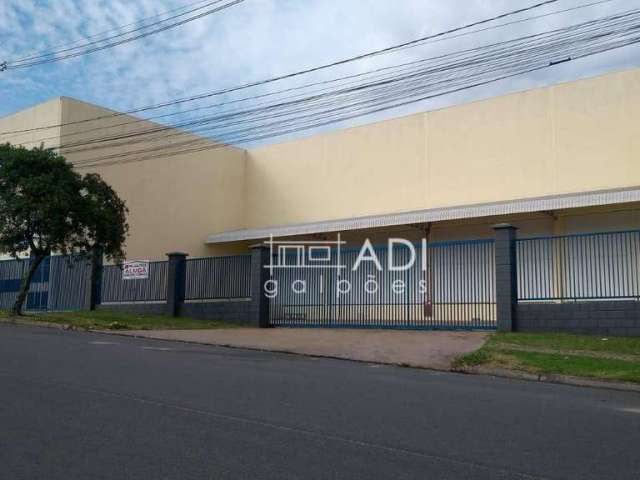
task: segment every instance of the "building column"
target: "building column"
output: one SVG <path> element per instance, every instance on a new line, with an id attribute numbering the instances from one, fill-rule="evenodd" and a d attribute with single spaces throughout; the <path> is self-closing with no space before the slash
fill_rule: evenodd
<path id="1" fill-rule="evenodd" d="M 516 316 L 517 308 L 517 280 L 516 247 L 515 241 L 516 235 L 516 228 L 509 224 L 504 223 L 492 226 L 495 231 L 495 253 L 496 299 L 497 329 L 502 332 L 508 332 L 517 330 L 517 320 Z"/>
<path id="2" fill-rule="evenodd" d="M 172 252 L 166 254 L 168 258 L 166 309 L 166 314 L 173 317 L 179 316 L 181 304 L 184 302 L 186 275 L 186 258 L 188 254 L 180 252 Z"/>
<path id="3" fill-rule="evenodd" d="M 266 245 L 256 245 L 251 247 L 251 303 L 249 315 L 251 324 L 261 328 L 266 328 L 270 326 L 270 299 L 266 296 L 265 287 L 266 282 L 270 279 L 270 275 L 268 267 L 271 263 L 270 250 Z"/>

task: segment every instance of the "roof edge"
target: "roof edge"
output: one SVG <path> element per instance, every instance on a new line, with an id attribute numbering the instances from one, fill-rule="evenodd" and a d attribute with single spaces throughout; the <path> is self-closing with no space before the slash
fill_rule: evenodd
<path id="1" fill-rule="evenodd" d="M 396 213 L 375 215 L 259 228 L 228 231 L 209 235 L 205 244 L 216 244 L 267 238 L 272 235 L 277 237 L 344 231 L 422 223 L 534 212 L 635 202 L 640 202 L 640 186 L 632 187 L 526 198 L 512 200 L 419 210 Z"/>

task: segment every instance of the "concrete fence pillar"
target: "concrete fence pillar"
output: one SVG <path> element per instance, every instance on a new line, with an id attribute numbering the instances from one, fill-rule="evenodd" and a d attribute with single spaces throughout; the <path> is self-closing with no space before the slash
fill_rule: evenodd
<path id="1" fill-rule="evenodd" d="M 495 231 L 495 264 L 496 286 L 496 303 L 497 325 L 497 331 L 508 332 L 517 330 L 517 320 L 516 316 L 517 308 L 517 280 L 516 247 L 515 241 L 516 235 L 516 228 L 509 224 L 504 223 L 492 226 Z"/>
<path id="2" fill-rule="evenodd" d="M 166 312 L 167 315 L 175 317 L 179 316 L 180 306 L 184 301 L 186 277 L 186 258 L 188 254 L 180 252 L 172 252 L 166 254 L 168 258 Z"/>
<path id="3" fill-rule="evenodd" d="M 251 324 L 261 328 L 266 328 L 270 326 L 269 316 L 270 300 L 266 295 L 265 288 L 265 283 L 269 280 L 270 276 L 268 267 L 271 263 L 270 254 L 270 249 L 264 245 L 256 245 L 251 247 L 251 305 L 249 313 Z"/>

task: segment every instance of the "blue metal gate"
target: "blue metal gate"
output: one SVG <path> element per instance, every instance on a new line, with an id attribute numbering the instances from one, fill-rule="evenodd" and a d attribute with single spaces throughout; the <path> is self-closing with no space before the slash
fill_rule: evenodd
<path id="1" fill-rule="evenodd" d="M 494 240 L 431 243 L 427 246 L 415 245 L 413 250 L 405 246 L 397 246 L 391 250 L 386 246 L 373 248 L 377 261 L 358 262 L 360 249 L 331 250 L 331 254 L 325 255 L 323 263 L 309 261 L 311 253 L 303 249 L 275 255 L 271 278 L 266 290 L 270 299 L 270 321 L 273 326 L 292 327 L 368 328 L 407 329 L 494 329 L 496 325 L 494 254 Z M 408 265 L 413 254 L 415 260 L 410 268 L 399 270 L 391 266 Z"/>

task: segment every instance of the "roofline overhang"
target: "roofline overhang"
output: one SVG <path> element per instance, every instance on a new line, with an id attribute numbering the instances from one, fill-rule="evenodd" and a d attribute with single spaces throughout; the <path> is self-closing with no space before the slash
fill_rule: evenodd
<path id="1" fill-rule="evenodd" d="M 221 232 L 209 235 L 205 244 L 218 244 L 239 241 L 264 239 L 271 236 L 278 237 L 335 232 L 445 221 L 557 210 L 618 204 L 634 202 L 640 202 L 640 186 L 634 187 L 528 198 L 504 201 L 419 210 L 305 223 Z"/>

